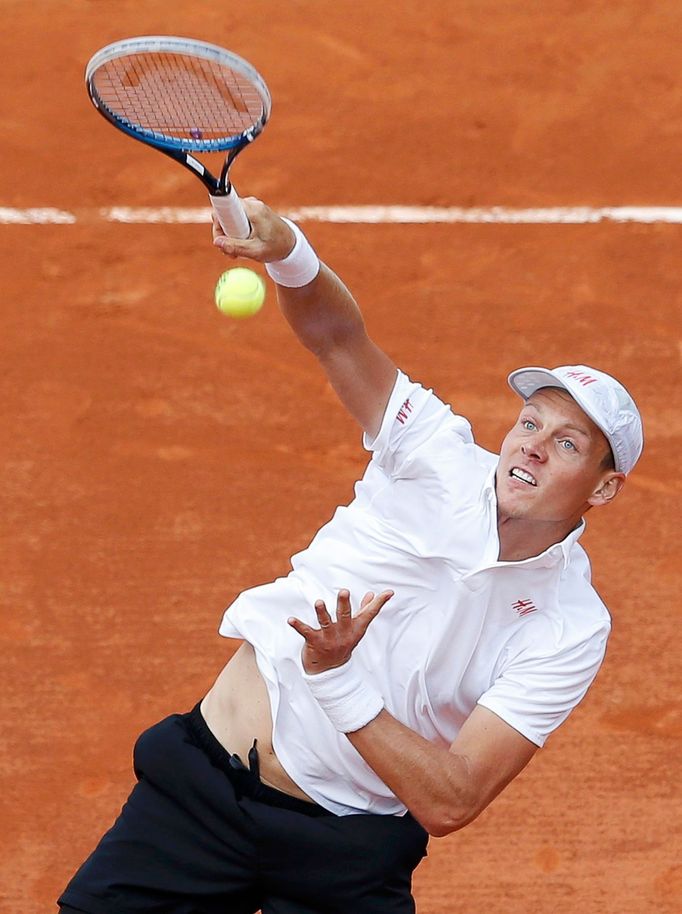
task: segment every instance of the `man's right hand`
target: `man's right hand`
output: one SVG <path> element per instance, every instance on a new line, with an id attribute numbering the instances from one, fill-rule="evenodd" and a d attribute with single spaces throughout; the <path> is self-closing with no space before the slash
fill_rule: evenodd
<path id="1" fill-rule="evenodd" d="M 244 258 L 263 263 L 278 261 L 287 257 L 294 247 L 295 237 L 291 227 L 262 201 L 252 197 L 248 197 L 241 200 L 245 211 L 251 225 L 251 233 L 247 239 L 234 238 L 224 233 L 215 213 L 213 213 L 213 244 L 231 259 Z"/>

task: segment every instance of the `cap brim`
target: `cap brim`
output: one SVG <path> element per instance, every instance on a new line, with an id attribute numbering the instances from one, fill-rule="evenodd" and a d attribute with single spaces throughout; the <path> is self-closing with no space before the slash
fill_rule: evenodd
<path id="1" fill-rule="evenodd" d="M 567 386 L 549 369 L 538 367 L 525 367 L 512 372 L 508 377 L 508 383 L 515 392 L 523 398 L 527 399 L 540 388 L 549 386 L 558 387 L 566 390 L 573 395 Z"/>

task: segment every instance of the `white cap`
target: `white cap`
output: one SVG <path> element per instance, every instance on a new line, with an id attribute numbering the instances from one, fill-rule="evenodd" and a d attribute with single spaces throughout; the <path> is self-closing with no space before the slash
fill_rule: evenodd
<path id="1" fill-rule="evenodd" d="M 584 411 L 604 433 L 612 449 L 616 470 L 627 474 L 635 466 L 643 447 L 643 433 L 641 417 L 633 399 L 622 385 L 610 375 L 584 365 L 558 367 L 552 370 L 538 367 L 527 367 L 516 370 L 509 375 L 508 381 L 512 389 L 526 400 L 537 390 L 544 387 L 557 387 L 565 389 Z"/>

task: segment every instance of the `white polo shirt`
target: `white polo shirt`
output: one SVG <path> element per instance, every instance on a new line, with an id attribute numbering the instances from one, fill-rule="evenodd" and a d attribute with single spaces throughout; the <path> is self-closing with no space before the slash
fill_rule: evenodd
<path id="1" fill-rule="evenodd" d="M 292 614 L 316 626 L 313 602 L 322 597 L 332 609 L 339 589 L 347 587 L 357 603 L 366 591 L 395 590 L 353 653 L 384 697 L 386 709 L 401 722 L 436 744 L 448 747 L 477 703 L 486 707 L 540 747 L 586 693 L 602 661 L 610 628 L 609 614 L 590 584 L 590 565 L 578 542 L 584 524 L 540 555 L 520 562 L 499 562 L 495 484 L 497 457 L 474 444 L 470 424 L 429 392 L 399 372 L 377 439 L 364 445 L 374 453 L 349 505 L 340 507 L 307 548 L 293 557 L 289 576 L 243 592 L 225 613 L 219 633 L 251 642 L 268 689 L 273 719 L 273 747 L 286 772 L 312 799 L 337 814 L 373 813 L 402 815 L 406 809 L 320 709 L 301 676 L 301 638 L 285 621 Z"/>

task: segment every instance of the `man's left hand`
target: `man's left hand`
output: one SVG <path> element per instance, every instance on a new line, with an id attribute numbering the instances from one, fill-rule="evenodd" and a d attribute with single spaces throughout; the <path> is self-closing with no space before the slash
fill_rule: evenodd
<path id="1" fill-rule="evenodd" d="M 341 666 L 349 660 L 353 650 L 365 634 L 369 625 L 385 604 L 393 595 L 393 591 L 388 590 L 376 595 L 370 592 L 363 597 L 359 612 L 353 617 L 349 591 L 341 590 L 337 596 L 336 619 L 332 619 L 323 600 L 316 601 L 315 610 L 320 627 L 316 629 L 293 617 L 289 618 L 288 622 L 305 640 L 302 655 L 303 668 L 307 674 L 320 673 L 333 668 Z"/>

